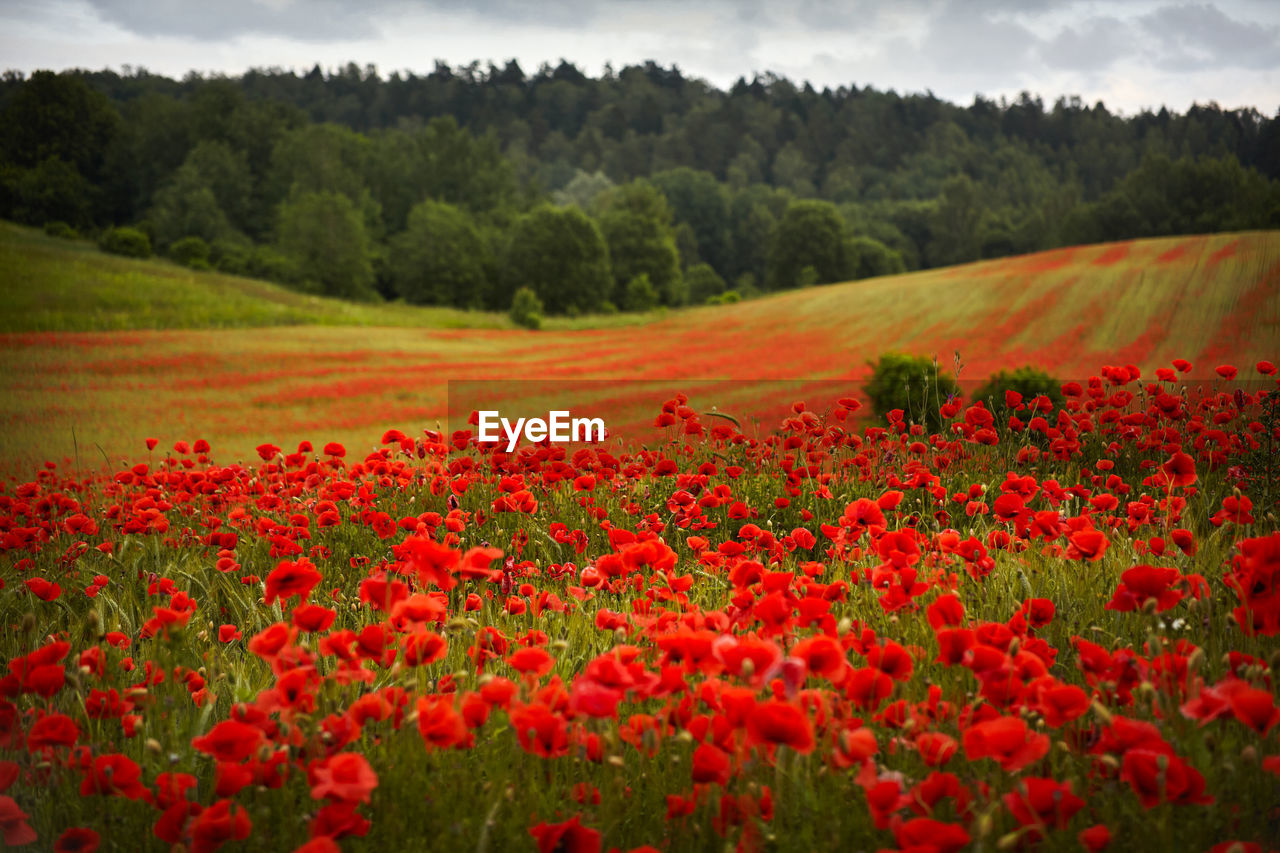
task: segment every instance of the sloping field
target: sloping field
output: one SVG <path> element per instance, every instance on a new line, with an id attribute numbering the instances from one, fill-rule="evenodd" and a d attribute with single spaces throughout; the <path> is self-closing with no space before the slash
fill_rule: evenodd
<path id="1" fill-rule="evenodd" d="M 324 300 L 283 316 L 278 327 L 88 332 L 32 331 L 0 334 L 0 353 L 7 368 L 0 378 L 0 462 L 7 466 L 77 458 L 85 466 L 139 455 L 148 436 L 163 441 L 208 439 L 218 459 L 250 458 L 257 443 L 339 440 L 362 452 L 389 426 L 413 432 L 448 420 L 450 380 L 486 380 L 495 385 L 454 386 L 454 414 L 491 402 L 491 407 L 529 406 L 522 414 L 540 414 L 552 405 L 605 416 L 614 430 L 651 418 L 662 395 L 685 389 L 701 407 L 770 418 L 796 398 L 813 403 L 858 392 L 869 361 L 888 349 L 937 356 L 941 367 L 954 373 L 958 351 L 963 379 L 979 381 L 1001 368 L 1033 363 L 1064 379 L 1086 379 L 1101 364 L 1136 364 L 1148 373 L 1178 357 L 1194 361 L 1192 376 L 1212 375 L 1215 365 L 1230 361 L 1249 379 L 1254 362 L 1280 352 L 1280 232 L 1253 232 L 1080 247 L 945 269 L 785 293 L 737 305 L 679 311 L 644 325 L 534 332 L 500 328 L 456 329 L 379 325 L 390 314 L 412 310 L 385 306 L 361 309 L 358 319 L 336 319 Z M 75 295 L 75 276 L 94 281 L 98 264 L 134 264 L 87 253 L 54 302 L 61 328 L 90 328 L 66 305 Z M 24 270 L 20 287 L 38 294 L 47 276 L 20 246 L 6 241 L 5 291 L 13 291 L 15 270 Z M 265 297 L 233 285 L 247 312 L 261 300 L 280 303 L 274 288 Z M 423 308 L 419 320 L 439 325 L 440 317 Z M 127 311 L 112 324 L 129 325 Z"/>

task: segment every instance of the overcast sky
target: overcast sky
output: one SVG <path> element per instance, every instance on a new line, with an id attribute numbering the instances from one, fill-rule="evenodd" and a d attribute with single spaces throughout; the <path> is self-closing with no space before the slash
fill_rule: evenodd
<path id="1" fill-rule="evenodd" d="M 905 92 L 927 91 L 967 106 L 977 93 L 996 98 L 1029 89 L 1051 103 L 1059 95 L 1077 95 L 1129 114 L 1162 105 L 1181 112 L 1195 102 L 1216 101 L 1224 107 L 1253 106 L 1271 116 L 1280 108 L 1280 0 L 1218 0 L 1190 3 L 1167 0 L 846 0 L 740 0 L 604 0 L 481 0 L 472 3 L 437 0 L 0 0 L 0 69 L 140 67 L 179 78 L 190 70 L 240 73 L 252 67 L 308 68 L 374 64 L 385 75 L 397 69 L 428 73 L 438 58 L 454 65 L 516 58 L 527 72 L 564 58 L 597 76 L 609 60 L 616 66 L 652 59 L 726 88 L 739 76 L 770 70 L 819 87 L 855 84 Z"/>

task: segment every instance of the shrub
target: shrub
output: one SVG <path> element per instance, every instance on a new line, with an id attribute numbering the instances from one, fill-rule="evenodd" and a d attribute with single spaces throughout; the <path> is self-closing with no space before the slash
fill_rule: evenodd
<path id="1" fill-rule="evenodd" d="M 886 353 L 879 358 L 878 362 L 870 363 L 873 369 L 871 378 L 864 388 L 878 415 L 883 416 L 896 409 L 902 409 L 906 422 L 923 424 L 932 431 L 940 429 L 941 421 L 939 409 L 957 390 L 956 382 L 950 375 L 938 369 L 936 361 L 922 356 L 914 356 L 898 353 Z"/>
<path id="2" fill-rule="evenodd" d="M 168 254 L 172 259 L 181 265 L 195 269 L 208 269 L 210 265 L 210 246 L 206 241 L 197 236 L 187 236 L 176 241 L 169 246 Z"/>
<path id="3" fill-rule="evenodd" d="M 1005 391 L 1014 391 L 1021 395 L 1023 403 L 1028 404 L 1038 395 L 1047 396 L 1057 409 L 1065 402 L 1061 390 L 1061 381 L 1042 370 L 1031 366 L 1023 366 L 1011 371 L 1003 370 L 993 375 L 975 391 L 973 397 L 974 401 L 982 400 L 991 412 L 1002 412 L 1007 410 Z"/>
<path id="4" fill-rule="evenodd" d="M 515 291 L 510 310 L 510 316 L 513 322 L 522 327 L 535 330 L 540 329 L 543 312 L 543 304 L 534 291 L 528 287 L 520 287 Z"/>
<path id="5" fill-rule="evenodd" d="M 253 253 L 253 246 L 233 240 L 220 240 L 213 243 L 210 249 L 210 260 L 213 267 L 219 271 L 235 275 L 242 275 L 247 276 L 252 274 L 251 269 Z"/>
<path id="6" fill-rule="evenodd" d="M 702 262 L 690 267 L 685 274 L 685 278 L 691 302 L 695 304 L 703 304 L 723 293 L 727 287 L 724 279 L 708 264 Z"/>
<path id="7" fill-rule="evenodd" d="M 113 227 L 103 232 L 99 239 L 99 247 L 104 251 L 109 253 L 128 257 L 141 258 L 147 258 L 151 256 L 151 244 L 147 235 L 137 228 L 125 227 Z"/>
<path id="8" fill-rule="evenodd" d="M 736 290 L 730 289 L 718 295 L 710 297 L 706 300 L 706 304 L 715 305 L 732 304 L 742 301 L 743 295 Z"/>
<path id="9" fill-rule="evenodd" d="M 295 285 L 302 281 L 302 272 L 297 262 L 291 258 L 267 246 L 260 246 L 255 248 L 249 258 L 247 272 L 251 276 L 265 279 L 282 284 Z"/>
<path id="10" fill-rule="evenodd" d="M 648 312 L 657 306 L 659 299 L 659 295 L 647 274 L 641 274 L 632 278 L 626 285 L 623 301 L 623 308 L 628 311 L 637 312 Z"/>
<path id="11" fill-rule="evenodd" d="M 77 230 L 64 221 L 58 220 L 46 221 L 43 227 L 44 233 L 50 236 L 65 239 L 76 239 L 80 236 Z"/>

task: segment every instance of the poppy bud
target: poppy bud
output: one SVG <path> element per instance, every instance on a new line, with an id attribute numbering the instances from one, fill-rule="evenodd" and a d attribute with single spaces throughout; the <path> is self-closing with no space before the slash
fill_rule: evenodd
<path id="1" fill-rule="evenodd" d="M 21 624 L 21 628 L 22 632 L 27 633 L 34 629 L 36 622 L 36 618 L 33 612 L 29 612 L 24 615 Z"/>
<path id="2" fill-rule="evenodd" d="M 1257 763 L 1258 757 L 1256 748 L 1251 744 L 1245 746 L 1241 752 L 1241 760 L 1247 765 L 1254 765 Z"/>
<path id="3" fill-rule="evenodd" d="M 996 844 L 997 849 L 1002 851 L 1014 849 L 1018 845 L 1022 833 L 1019 831 L 1015 831 L 1006 834 L 1000 837 Z"/>

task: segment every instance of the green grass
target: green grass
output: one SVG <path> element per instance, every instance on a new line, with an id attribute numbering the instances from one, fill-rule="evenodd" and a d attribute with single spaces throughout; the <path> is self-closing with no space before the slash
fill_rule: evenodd
<path id="1" fill-rule="evenodd" d="M 162 258 L 136 260 L 105 254 L 89 241 L 58 239 L 31 228 L 0 221 L 0 332 L 70 331 L 74 332 L 142 329 L 234 328 L 303 325 L 468 329 L 509 329 L 515 326 L 505 314 L 408 305 L 396 302 L 364 304 L 312 295 L 263 281 L 215 272 L 194 271 Z M 637 325 L 661 316 L 657 313 L 546 319 L 544 329 L 608 328 Z"/>

